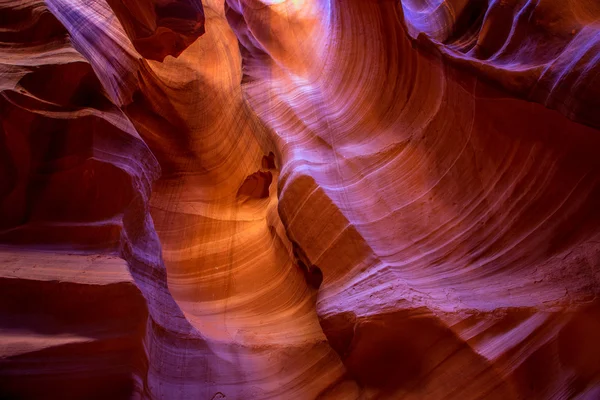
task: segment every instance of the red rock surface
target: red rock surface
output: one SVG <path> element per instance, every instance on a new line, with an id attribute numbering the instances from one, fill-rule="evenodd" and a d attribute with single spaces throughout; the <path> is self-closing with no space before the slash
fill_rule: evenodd
<path id="1" fill-rule="evenodd" d="M 600 302 L 600 157 L 600 7 L 592 0 L 489 1 L 463 0 L 342 1 L 338 0 L 143 0 L 0 0 L 0 398 L 23 399 L 145 398 L 150 399 L 551 399 L 600 397 Z"/>

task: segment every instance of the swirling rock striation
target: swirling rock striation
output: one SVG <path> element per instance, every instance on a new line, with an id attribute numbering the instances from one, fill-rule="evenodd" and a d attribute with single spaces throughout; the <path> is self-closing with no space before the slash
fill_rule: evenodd
<path id="1" fill-rule="evenodd" d="M 596 110 L 600 107 L 596 94 L 600 88 L 600 81 L 597 76 L 600 60 L 599 54 L 600 46 L 600 8 L 596 2 L 588 0 L 571 1 L 566 3 L 549 0 L 533 1 L 505 0 L 481 1 L 420 1 L 409 0 L 401 2 L 408 33 L 414 38 L 434 47 L 449 60 L 462 68 L 468 68 L 493 81 L 519 96 L 558 110 L 569 118 L 600 128 L 600 118 Z"/>
<path id="2" fill-rule="evenodd" d="M 0 397 L 19 398 L 280 399 L 341 398 L 465 399 L 594 398 L 600 396 L 599 332 L 600 198 L 598 48 L 600 8 L 592 1 L 417 0 L 389 1 L 143 0 L 0 0 Z"/>
<path id="3" fill-rule="evenodd" d="M 132 47 L 122 47 L 116 39 L 126 38 L 122 30 L 108 24 L 105 17 L 110 9 L 102 2 L 87 2 L 74 10 L 62 2 L 5 2 L 0 3 L 3 26 L 0 35 L 2 45 L 1 86 L 2 152 L 0 218 L 0 239 L 6 247 L 2 249 L 2 291 L 5 295 L 1 320 L 2 360 L 0 368 L 0 395 L 11 398 L 54 398 L 159 397 L 153 394 L 166 378 L 160 373 L 171 366 L 159 355 L 167 349 L 191 341 L 201 346 L 200 335 L 187 321 L 169 293 L 158 240 L 148 210 L 148 201 L 152 182 L 161 174 L 158 162 L 120 107 L 130 94 L 132 78 L 118 66 L 142 64 Z M 132 56 L 121 60 L 123 64 L 103 63 L 118 51 Z"/>
<path id="4" fill-rule="evenodd" d="M 544 42 L 559 32 L 571 37 L 571 25 L 535 24 L 538 36 L 522 33 L 507 36 L 513 51 L 484 52 L 475 46 L 501 32 L 480 28 L 477 21 L 510 2 L 493 2 L 488 12 L 483 2 L 287 2 L 261 7 L 250 1 L 230 1 L 228 11 L 230 23 L 238 33 L 244 61 L 244 89 L 250 105 L 274 134 L 281 162 L 279 211 L 289 236 L 324 273 L 316 307 L 325 333 L 359 387 L 330 388 L 331 395 L 403 398 L 557 398 L 598 394 L 597 346 L 589 341 L 598 331 L 593 321 L 598 309 L 598 210 L 599 194 L 598 131 L 573 122 L 558 113 L 517 98 L 514 94 L 549 105 L 546 100 L 529 94 L 530 89 L 547 87 L 549 76 L 522 69 L 526 60 L 562 71 L 556 88 L 576 78 L 584 91 L 595 91 L 595 57 L 572 61 L 571 68 L 556 59 L 578 51 L 578 41 Z M 570 118 L 596 126 L 597 106 L 575 89 L 567 99 L 555 89 L 551 94 L 568 106 L 556 108 Z M 533 15 L 573 7 L 553 2 L 521 2 Z M 528 24 L 518 14 L 506 24 Z M 588 40 L 585 48 L 594 48 L 595 40 Z M 588 345 L 572 346 L 581 339 Z"/>

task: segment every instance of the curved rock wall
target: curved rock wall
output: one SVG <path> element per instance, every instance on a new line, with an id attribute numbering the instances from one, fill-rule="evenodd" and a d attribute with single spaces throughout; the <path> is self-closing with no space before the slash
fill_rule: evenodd
<path id="1" fill-rule="evenodd" d="M 279 183 L 281 216 L 290 236 L 325 275 L 316 306 L 325 333 L 352 376 L 370 394 L 383 393 L 394 398 L 513 398 L 553 398 L 595 392 L 595 377 L 600 370 L 591 338 L 597 334 L 596 313 L 598 246 L 598 161 L 592 149 L 597 148 L 598 132 L 539 105 L 516 98 L 501 87 L 523 91 L 546 84 L 540 76 L 523 72 L 517 56 L 501 68 L 489 69 L 501 56 L 484 63 L 477 46 L 468 51 L 467 38 L 473 42 L 484 35 L 484 29 L 469 33 L 461 20 L 480 18 L 473 2 L 459 6 L 422 4 L 383 2 L 314 2 L 303 2 L 296 10 L 289 2 L 258 8 L 255 2 L 231 2 L 228 16 L 239 33 L 247 83 L 243 86 L 252 107 L 274 133 L 283 165 Z M 598 111 L 581 96 L 570 109 L 558 108 L 578 121 Z M 546 36 L 522 38 L 520 56 L 560 28 L 552 25 L 535 27 Z M 576 74 L 593 89 L 593 76 L 571 68 L 562 75 Z M 570 347 L 576 330 L 587 345 Z M 509 86 L 518 75 L 526 76 L 532 83 Z M 269 21 L 269 34 L 259 28 Z"/>
<path id="2" fill-rule="evenodd" d="M 16 398 L 295 399 L 328 398 L 471 399 L 594 398 L 600 395 L 599 303 L 600 203 L 598 36 L 600 9 L 593 1 L 415 0 L 391 1 L 290 0 L 122 1 L 112 0 L 0 0 L 0 244 L 0 397 Z"/>

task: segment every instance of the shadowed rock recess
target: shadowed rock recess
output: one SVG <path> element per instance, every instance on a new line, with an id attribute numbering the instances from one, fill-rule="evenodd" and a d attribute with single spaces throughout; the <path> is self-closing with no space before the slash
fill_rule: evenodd
<path id="1" fill-rule="evenodd" d="M 600 399 L 600 2 L 593 0 L 0 0 L 0 399 Z"/>

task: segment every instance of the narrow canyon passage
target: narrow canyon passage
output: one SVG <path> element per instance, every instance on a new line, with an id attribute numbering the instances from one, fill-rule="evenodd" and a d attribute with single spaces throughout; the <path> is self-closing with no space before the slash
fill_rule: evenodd
<path id="1" fill-rule="evenodd" d="M 594 1 L 362 0 L 0 0 L 0 399 L 594 399 L 600 397 L 600 306 L 598 302 L 600 253 L 600 96 L 600 9 Z"/>
<path id="2" fill-rule="evenodd" d="M 186 141 L 186 154 L 166 154 L 159 161 L 163 167 L 163 175 L 154 185 L 150 210 L 162 245 L 170 292 L 192 325 L 198 329 L 207 344 L 207 350 L 200 355 L 206 360 L 206 370 L 193 372 L 202 396 L 219 392 L 235 398 L 313 398 L 343 375 L 343 367 L 337 355 L 328 344 L 319 324 L 315 310 L 316 293 L 307 286 L 302 272 L 293 259 L 289 242 L 277 211 L 277 169 L 263 166 L 263 160 L 273 148 L 266 130 L 247 107 L 240 88 L 241 66 L 237 40 L 225 19 L 223 1 L 205 2 L 206 33 L 178 57 L 150 64 L 160 81 L 174 83 L 167 86 L 174 105 L 174 111 L 182 122 L 177 131 L 164 134 L 151 149 L 173 148 L 172 141 Z M 273 181 L 252 179 L 260 171 L 269 175 Z M 242 186 L 260 186 L 260 190 L 243 191 Z M 189 96 L 179 96 L 181 86 Z"/>

